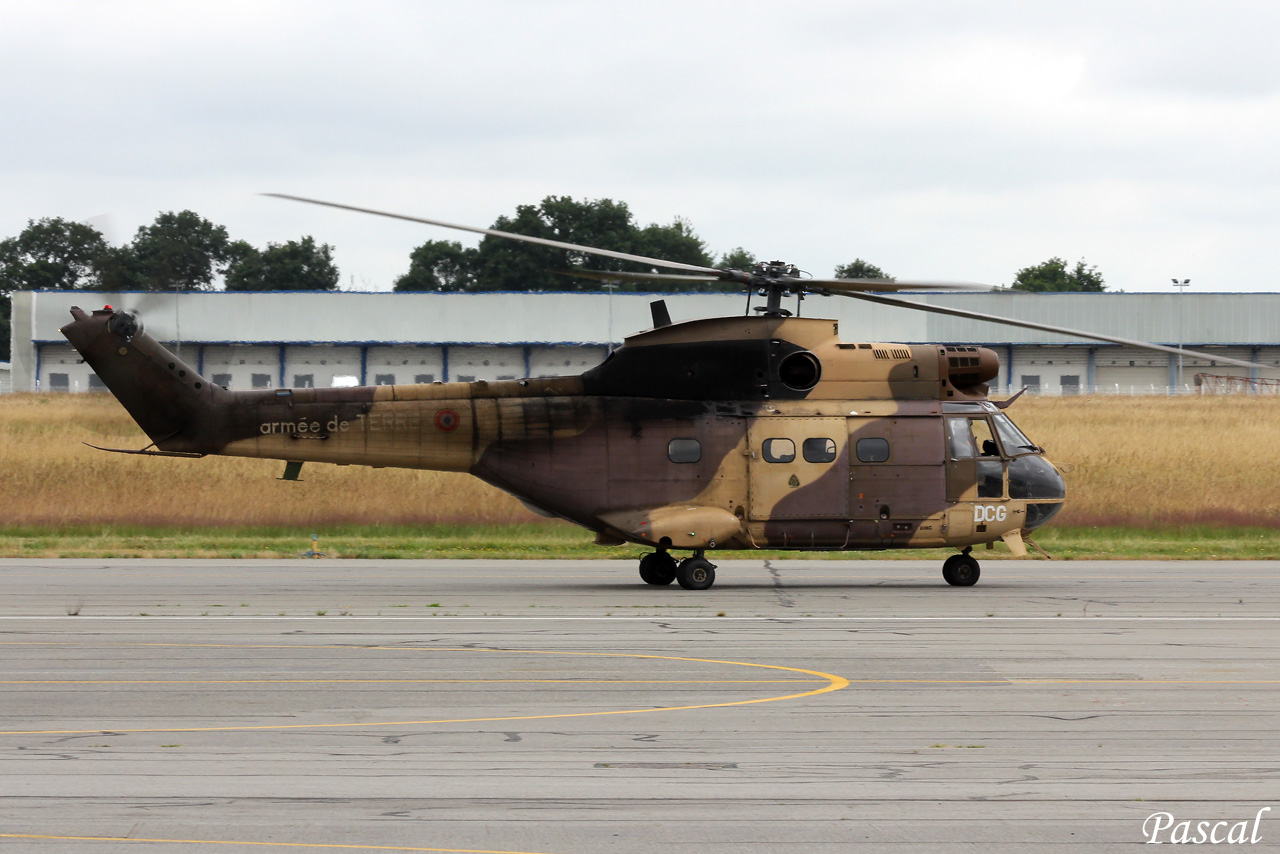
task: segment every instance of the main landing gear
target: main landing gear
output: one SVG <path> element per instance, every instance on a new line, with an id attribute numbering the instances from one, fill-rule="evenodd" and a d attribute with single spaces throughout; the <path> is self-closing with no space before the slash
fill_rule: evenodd
<path id="1" fill-rule="evenodd" d="M 715 566 L 708 561 L 700 550 L 690 557 L 679 562 L 667 552 L 665 546 L 659 546 L 657 551 L 644 556 L 640 561 L 639 568 L 640 576 L 645 583 L 657 586 L 668 585 L 675 580 L 684 590 L 705 590 L 713 585 L 715 578 Z"/>
<path id="2" fill-rule="evenodd" d="M 980 567 L 978 561 L 970 556 L 971 547 L 966 547 L 961 554 L 953 555 L 944 562 L 943 569 L 943 576 L 947 583 L 953 586 L 971 586 L 977 583 L 980 576 Z"/>

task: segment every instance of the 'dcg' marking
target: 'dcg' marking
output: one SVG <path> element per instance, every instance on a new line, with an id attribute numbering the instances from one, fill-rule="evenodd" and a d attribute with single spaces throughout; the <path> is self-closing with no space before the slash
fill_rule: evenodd
<path id="1" fill-rule="evenodd" d="M 556 719 L 642 714 L 740 706 L 799 699 L 837 691 L 850 686 L 850 680 L 833 674 L 793 667 L 747 662 L 641 654 L 546 651 L 542 650 L 489 650 L 461 648 L 438 649 L 395 647 L 365 647 L 244 645 L 244 648 L 260 649 L 267 648 L 298 650 L 329 649 L 346 649 L 354 651 L 387 651 L 401 653 L 444 652 L 463 652 L 467 653 L 622 658 L 749 667 L 804 675 L 826 680 L 827 684 L 819 688 L 798 693 L 723 702 L 663 707 L 583 712 L 399 721 L 218 726 L 134 728 L 105 727 L 87 729 L 0 731 L 0 736 L 23 735 L 65 735 L 107 733 L 117 734 L 134 733 L 311 730 L 346 728 L 394 727 L 434 724 Z M 127 646 L 190 648 L 210 647 L 240 648 L 233 644 L 144 644 L 123 644 Z M 794 680 L 704 680 L 710 684 L 733 682 L 766 682 Z"/>

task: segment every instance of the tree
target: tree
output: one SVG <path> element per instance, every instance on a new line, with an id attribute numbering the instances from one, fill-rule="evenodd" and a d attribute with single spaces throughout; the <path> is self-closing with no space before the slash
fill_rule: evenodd
<path id="1" fill-rule="evenodd" d="M 495 229 L 665 260 L 711 267 L 712 259 L 687 220 L 677 218 L 667 225 L 652 224 L 640 229 L 625 203 L 607 199 L 580 201 L 567 197 L 548 196 L 538 205 L 519 205 L 514 218 L 501 217 L 492 225 Z M 614 259 L 583 252 L 515 242 L 488 236 L 481 241 L 475 258 L 473 290 L 565 291 L 594 290 L 600 286 L 592 280 L 572 278 L 554 273 L 582 266 L 593 271 L 656 272 L 657 266 Z M 618 289 L 676 291 L 722 289 L 720 284 L 626 282 L 619 282 Z"/>
<path id="2" fill-rule="evenodd" d="M 536 208 L 537 215 L 545 225 L 547 236 L 553 239 L 596 248 L 639 254 L 637 227 L 626 203 L 607 199 L 579 202 L 570 197 L 548 196 Z M 569 263 L 576 265 L 602 262 L 606 265 L 596 269 L 613 269 L 615 265 L 622 263 L 584 253 L 569 251 L 568 256 Z"/>
<path id="3" fill-rule="evenodd" d="M 228 245 L 224 251 L 227 264 L 225 286 L 227 291 L 331 291 L 337 288 L 341 276 L 332 258 L 332 247 L 327 244 L 317 245 L 312 237 L 304 236 L 300 240 L 287 242 L 283 244 L 269 243 L 266 249 L 260 251 L 243 241 L 237 241 Z"/>
<path id="4" fill-rule="evenodd" d="M 730 269 L 742 271 L 750 271 L 757 261 L 756 256 L 742 247 L 738 247 L 722 255 L 716 266 L 723 269 Z"/>
<path id="5" fill-rule="evenodd" d="M 492 227 L 498 230 L 623 252 L 634 252 L 635 225 L 626 204 L 607 199 L 579 202 L 569 197 L 548 196 L 538 205 L 519 205 L 514 218 L 500 216 Z M 486 291 L 570 291 L 584 289 L 583 280 L 576 280 L 554 273 L 585 264 L 596 270 L 631 269 L 633 265 L 583 253 L 487 236 L 480 243 L 476 257 L 475 289 Z"/>
<path id="6" fill-rule="evenodd" d="M 1038 292 L 1101 292 L 1107 289 L 1102 275 L 1095 266 L 1087 267 L 1083 259 L 1077 262 L 1073 269 L 1069 269 L 1065 260 L 1058 257 L 1054 257 L 1045 262 L 1019 270 L 1012 286 L 1015 289 Z"/>
<path id="7" fill-rule="evenodd" d="M 670 225 L 651 224 L 638 232 L 635 254 L 643 255 L 666 261 L 671 261 L 707 267 L 713 266 L 714 261 L 707 251 L 705 243 L 694 233 L 690 221 L 677 216 Z"/>
<path id="8" fill-rule="evenodd" d="M 218 226 L 186 209 L 180 213 L 168 212 L 159 214 L 152 225 L 139 228 L 132 245 L 139 283 L 148 290 L 209 290 L 216 273 L 224 272 L 228 260 L 229 238 L 225 227 Z"/>
<path id="9" fill-rule="evenodd" d="M 105 252 L 94 262 L 98 280 L 98 287 L 105 291 L 114 292 L 145 290 L 146 288 L 136 255 L 132 246 L 127 244 L 119 247 L 108 246 Z"/>
<path id="10" fill-rule="evenodd" d="M 572 289 L 550 273 L 554 269 L 565 269 L 569 266 L 566 251 L 535 245 L 515 242 L 504 238 L 486 236 L 480 241 L 475 258 L 473 289 L 480 291 L 521 290 L 540 291 Z M 552 239 L 551 227 L 543 220 L 534 206 L 521 204 L 517 209 L 515 218 L 500 216 L 491 227 L 499 230 Z"/>
<path id="11" fill-rule="evenodd" d="M 478 253 L 477 249 L 465 248 L 457 241 L 432 240 L 418 246 L 410 255 L 410 270 L 395 281 L 394 291 L 462 292 L 475 289 L 474 273 Z"/>
<path id="12" fill-rule="evenodd" d="M 0 291 L 29 290 L 59 290 L 97 287 L 98 279 L 95 264 L 109 248 L 100 232 L 88 225 L 59 218 L 45 218 L 38 221 L 28 221 L 27 227 L 16 237 L 0 241 Z"/>
<path id="13" fill-rule="evenodd" d="M 855 260 L 847 264 L 837 266 L 834 273 L 834 278 L 845 279 L 878 279 L 887 280 L 891 282 L 896 280 L 877 266 L 857 257 Z"/>

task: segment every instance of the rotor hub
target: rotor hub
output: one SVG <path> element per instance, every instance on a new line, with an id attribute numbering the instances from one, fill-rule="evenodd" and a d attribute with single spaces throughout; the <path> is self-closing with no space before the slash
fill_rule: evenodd
<path id="1" fill-rule="evenodd" d="M 764 262 L 757 262 L 748 276 L 744 276 L 746 283 L 760 295 L 766 297 L 766 305 L 754 309 L 767 317 L 784 317 L 791 316 L 791 312 L 781 307 L 781 301 L 784 296 L 795 296 L 802 300 L 806 289 L 801 277 L 804 273 L 797 266 L 779 260 Z"/>
<path id="2" fill-rule="evenodd" d="M 758 262 L 753 266 L 753 271 L 757 276 L 768 277 L 788 277 L 795 278 L 801 276 L 801 271 L 797 266 L 778 260 L 766 262 Z"/>

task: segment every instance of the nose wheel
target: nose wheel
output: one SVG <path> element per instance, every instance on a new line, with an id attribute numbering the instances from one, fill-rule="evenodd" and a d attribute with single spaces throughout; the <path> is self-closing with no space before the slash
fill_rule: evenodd
<path id="1" fill-rule="evenodd" d="M 961 554 L 953 555 L 944 562 L 943 569 L 944 580 L 951 586 L 974 586 L 980 577 L 980 567 L 978 561 L 970 556 L 968 548 Z"/>
<path id="2" fill-rule="evenodd" d="M 683 589 L 690 590 L 706 590 L 713 585 L 715 578 L 715 566 L 699 554 L 681 561 L 677 569 L 676 580 Z"/>

